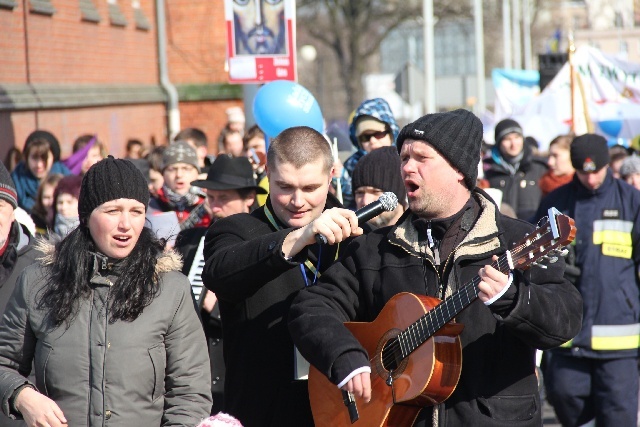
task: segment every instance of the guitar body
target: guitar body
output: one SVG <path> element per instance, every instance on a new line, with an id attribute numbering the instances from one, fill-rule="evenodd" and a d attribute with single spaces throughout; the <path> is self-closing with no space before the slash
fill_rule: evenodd
<path id="1" fill-rule="evenodd" d="M 435 298 L 407 293 L 400 293 L 391 298 L 373 322 L 346 322 L 346 326 L 360 342 L 369 354 L 372 371 L 371 377 L 372 399 L 368 404 L 356 397 L 359 420 L 352 424 L 340 390 L 312 365 L 309 372 L 309 392 L 315 427 L 366 426 L 411 427 L 421 408 L 440 403 L 449 397 L 456 387 L 461 372 L 462 350 L 459 336 L 464 326 L 451 321 L 404 359 L 392 372 L 392 386 L 387 385 L 389 371 L 382 361 L 383 346 L 442 301 Z"/>

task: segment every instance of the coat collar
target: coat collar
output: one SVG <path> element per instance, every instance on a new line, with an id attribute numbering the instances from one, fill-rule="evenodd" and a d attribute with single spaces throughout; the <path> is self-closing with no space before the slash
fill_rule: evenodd
<path id="1" fill-rule="evenodd" d="M 485 256 L 490 253 L 494 253 L 501 249 L 507 249 L 502 237 L 503 233 L 498 226 L 499 211 L 488 195 L 483 190 L 475 189 L 471 194 L 480 206 L 480 213 L 475 223 L 454 252 L 454 261 L 464 257 Z M 415 215 L 409 209 L 400 219 L 397 225 L 390 230 L 388 237 L 390 243 L 399 246 L 411 255 L 418 257 L 426 256 L 433 260 L 433 254 L 426 241 L 420 239 L 418 231 L 414 225 L 412 220 Z"/>
<path id="2" fill-rule="evenodd" d="M 181 271 L 183 262 L 181 255 L 172 248 L 161 253 L 158 257 L 155 269 L 156 273 L 159 274 L 166 273 L 172 271 Z M 35 246 L 43 255 L 36 259 L 43 266 L 49 266 L 55 262 L 55 245 L 62 239 L 54 237 L 48 239 L 41 237 L 35 238 Z"/>

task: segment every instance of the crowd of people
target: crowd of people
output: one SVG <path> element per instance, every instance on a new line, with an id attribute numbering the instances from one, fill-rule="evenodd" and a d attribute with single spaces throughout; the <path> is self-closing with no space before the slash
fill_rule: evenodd
<path id="1" fill-rule="evenodd" d="M 609 147 L 605 139 L 595 134 L 557 136 L 544 154 L 516 121 L 506 118 L 495 126 L 495 143 L 484 143 L 481 120 L 465 109 L 427 115 L 400 129 L 386 100 L 367 99 L 356 109 L 348 126 L 354 152 L 341 164 L 325 136 L 306 126 L 291 127 L 269 140 L 257 126 L 246 128 L 241 108 L 231 108 L 214 157 L 204 131 L 186 127 L 166 145 L 154 147 L 132 138 L 119 159 L 109 154 L 108 145 L 96 135 L 82 135 L 74 141 L 71 155 L 62 160 L 59 140 L 47 130 L 35 130 L 0 172 L 0 425 L 151 425 L 213 426 L 222 421 L 245 426 L 314 426 L 307 381 L 309 363 L 361 404 L 372 399 L 372 379 L 380 372 L 365 348 L 344 326 L 346 321 L 372 322 L 393 296 L 404 291 L 445 300 L 472 282 L 477 296 L 455 319 L 466 327 L 459 333 L 462 357 L 460 379 L 448 400 L 419 404 L 410 425 L 541 425 L 542 413 L 539 385 L 542 371 L 546 395 L 562 425 L 577 426 L 595 419 L 598 425 L 637 425 L 638 405 L 638 353 L 640 346 L 640 157 L 624 147 Z M 548 214 L 550 207 L 575 219 L 577 232 L 566 256 L 522 271 L 495 263 Z M 356 211 L 376 201 L 386 191 L 397 196 L 397 207 L 361 224 Z M 536 352 L 545 350 L 540 372 L 536 366 Z"/>

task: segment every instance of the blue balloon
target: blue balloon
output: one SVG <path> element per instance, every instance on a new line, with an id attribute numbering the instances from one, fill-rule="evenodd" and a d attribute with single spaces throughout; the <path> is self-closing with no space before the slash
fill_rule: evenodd
<path id="1" fill-rule="evenodd" d="M 309 126 L 322 134 L 324 127 L 324 122 L 320 107 L 313 95 L 304 87 L 292 81 L 277 80 L 266 84 L 259 89 L 253 101 L 253 115 L 257 124 L 269 138 L 273 138 L 286 129 L 297 126 Z"/>
<path id="2" fill-rule="evenodd" d="M 622 129 L 623 122 L 619 119 L 610 119 L 608 120 L 604 120 L 598 122 L 600 129 L 606 134 L 616 139 Z"/>

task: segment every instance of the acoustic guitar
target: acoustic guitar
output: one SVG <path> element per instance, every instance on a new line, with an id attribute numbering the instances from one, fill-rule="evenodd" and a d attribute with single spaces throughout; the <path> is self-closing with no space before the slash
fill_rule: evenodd
<path id="1" fill-rule="evenodd" d="M 365 427 L 404 427 L 412 425 L 420 410 L 424 407 L 441 403 L 453 393 L 459 379 L 462 363 L 462 349 L 459 336 L 464 327 L 453 319 L 478 297 L 480 277 L 476 277 L 443 301 L 436 298 L 408 293 L 400 293 L 390 299 L 373 322 L 346 322 L 345 326 L 360 342 L 370 356 L 372 397 L 369 403 L 339 389 L 314 367 L 310 366 L 308 387 L 315 427 L 345 427 L 353 425 Z M 576 231 L 573 219 L 552 208 L 536 230 L 532 231 L 491 265 L 505 274 L 514 269 L 525 270 L 543 260 L 554 262 L 566 252 L 562 248 L 573 241 Z"/>

